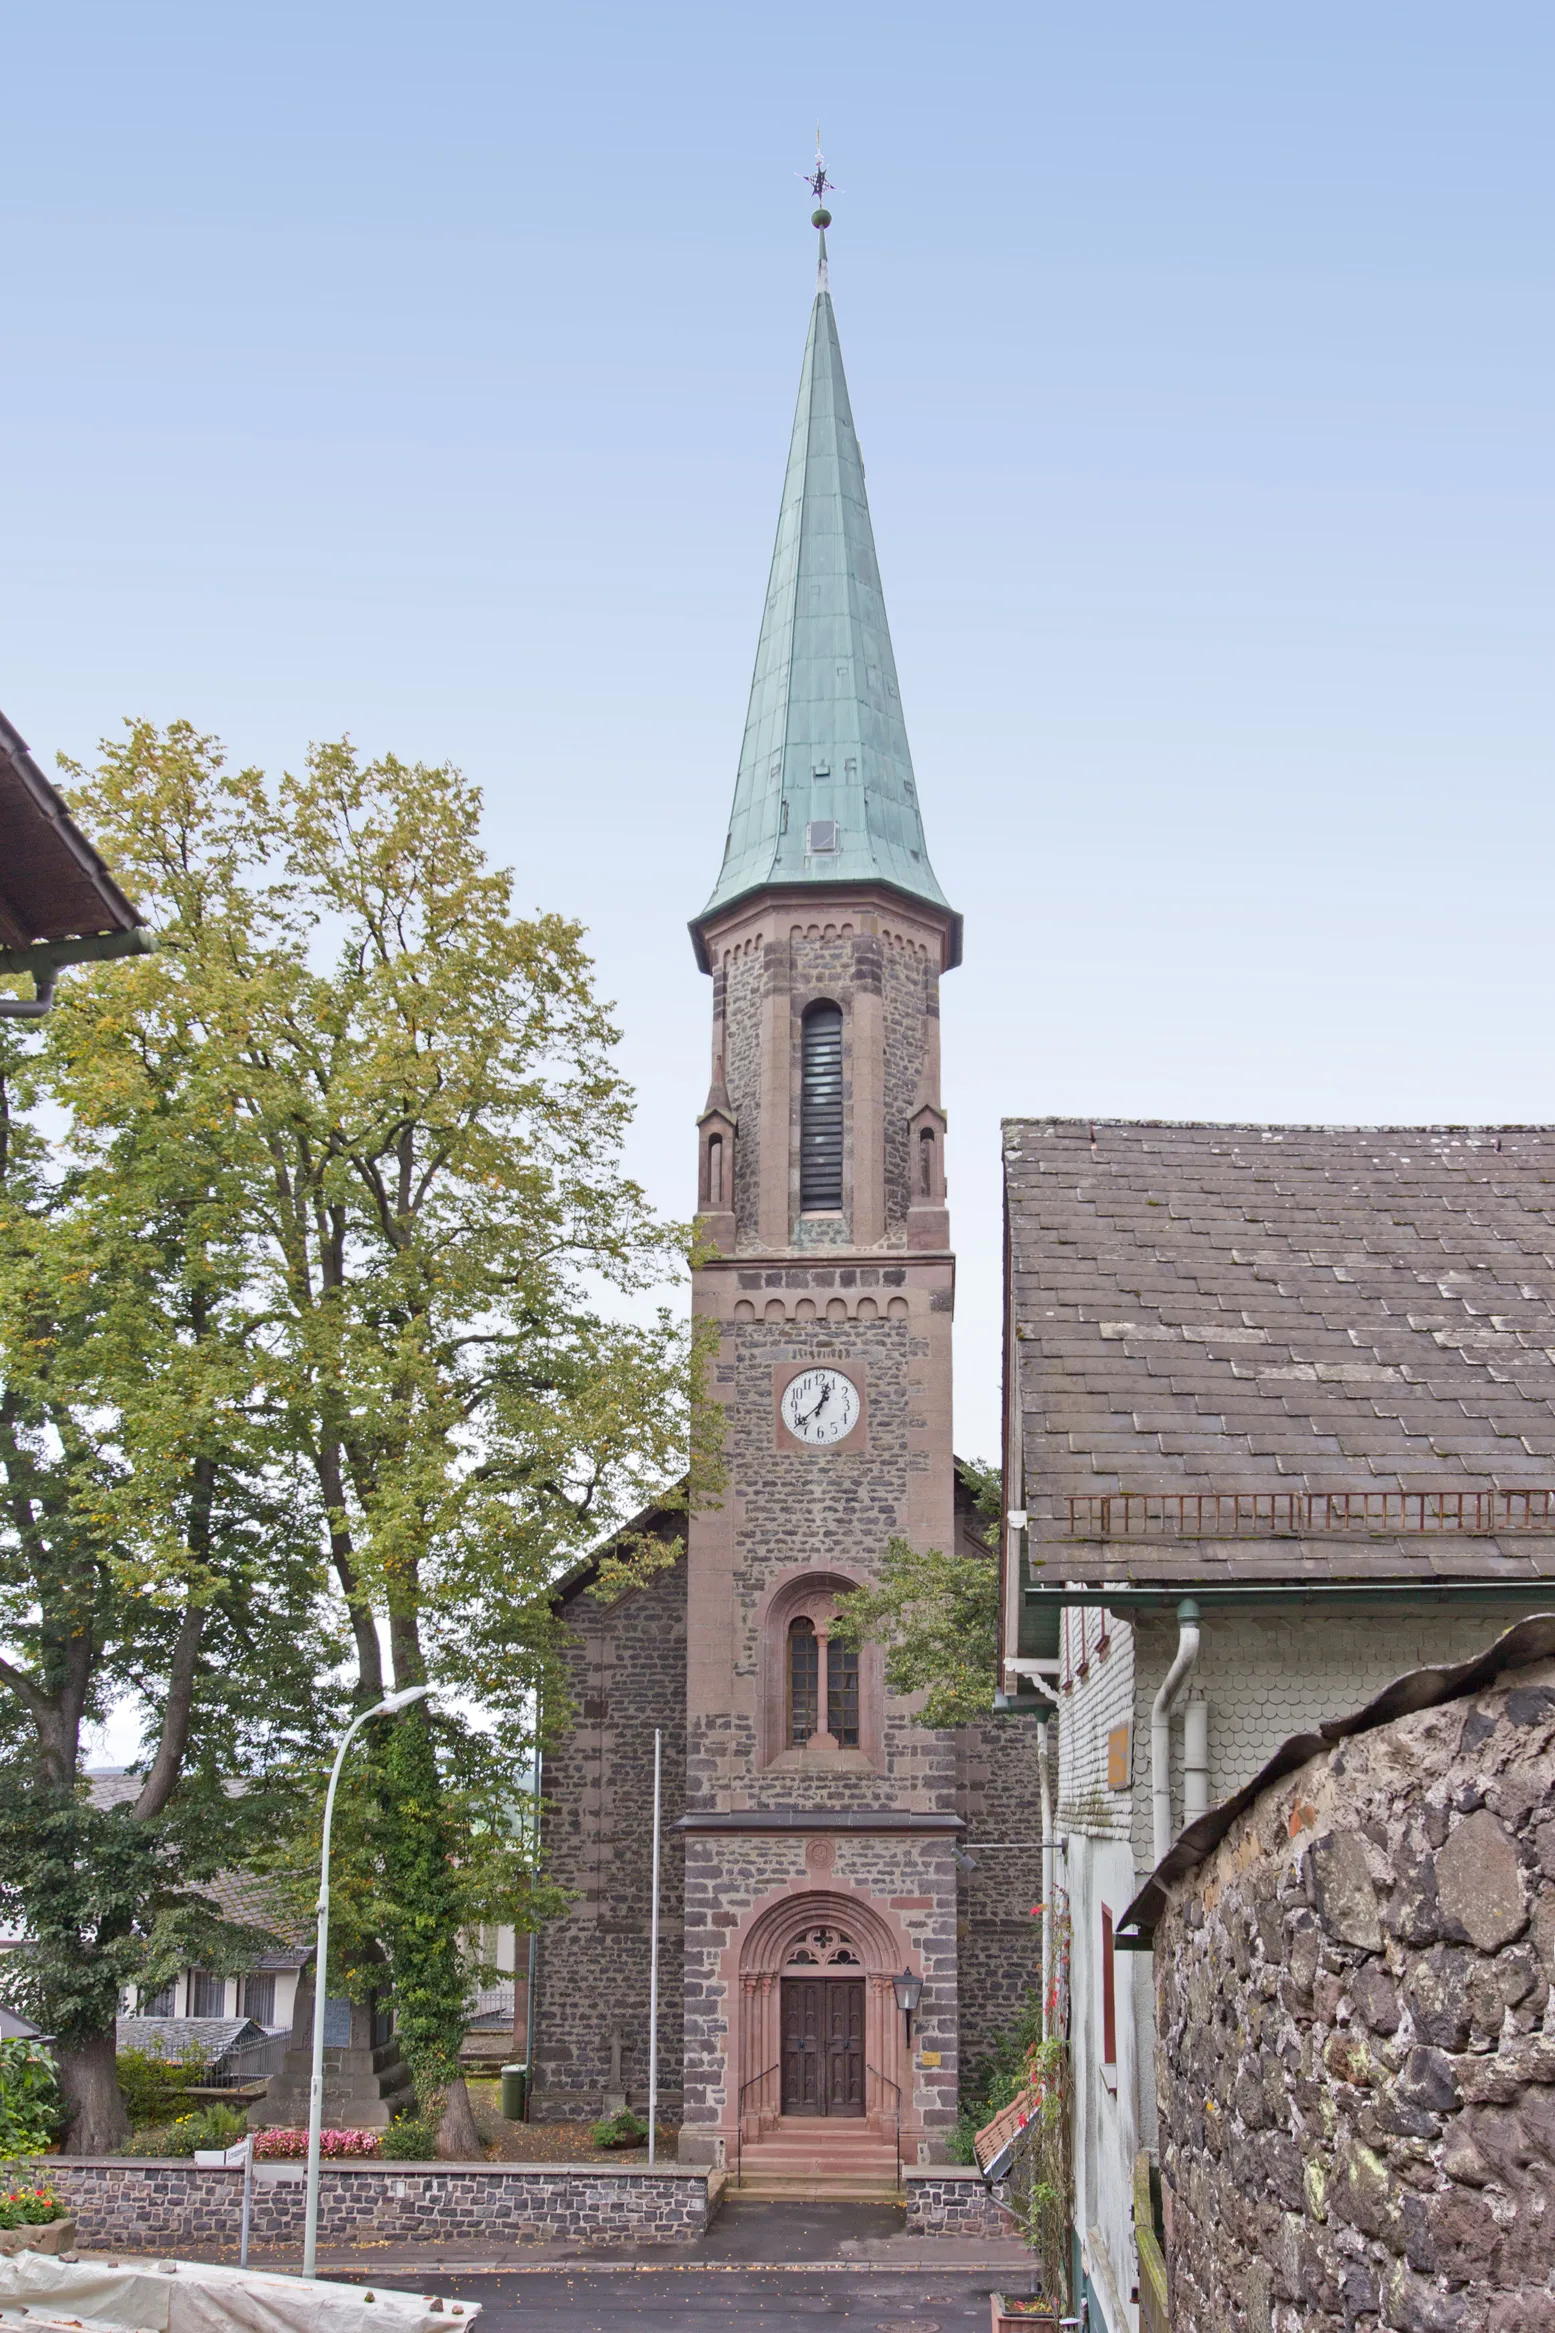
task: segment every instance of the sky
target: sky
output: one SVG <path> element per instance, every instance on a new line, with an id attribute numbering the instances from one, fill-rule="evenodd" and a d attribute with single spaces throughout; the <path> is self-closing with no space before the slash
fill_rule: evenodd
<path id="1" fill-rule="evenodd" d="M 945 983 L 945 1065 L 957 1294 L 957 1447 L 997 1450 L 1001 1117 L 1035 1113 L 1397 1123 L 1555 1119 L 1549 859 L 1555 533 L 1551 204 L 1555 15 L 1545 5 L 1241 5 L 853 4 L 335 0 L 0 0 L 8 142 L 0 209 L 7 359 L 0 377 L 0 703 L 43 761 L 85 755 L 126 716 L 186 717 L 273 772 L 325 737 L 462 767 L 483 787 L 491 852 L 516 869 L 519 900 L 584 922 L 640 1098 L 631 1161 L 666 1213 L 689 1213 L 711 1002 L 685 932 L 718 870 L 815 269 L 804 170 L 818 123 L 837 193 L 830 270 L 932 856 L 966 927 L 966 964 Z"/>

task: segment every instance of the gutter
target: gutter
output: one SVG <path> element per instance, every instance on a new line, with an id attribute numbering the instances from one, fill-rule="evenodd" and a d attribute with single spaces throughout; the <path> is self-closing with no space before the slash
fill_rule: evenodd
<path id="1" fill-rule="evenodd" d="M 1548 1571 L 1527 1573 L 1522 1579 L 1442 1579 L 1431 1574 L 1373 1582 L 1352 1581 L 1303 1583 L 1206 1585 L 1201 1578 L 1160 1586 L 1067 1584 L 1061 1587 L 1023 1590 L 1026 1606 L 1097 1607 L 1115 1611 L 1152 1611 L 1174 1609 L 1186 1593 L 1201 1607 L 1328 1605 L 1353 1608 L 1370 1602 L 1386 1606 L 1405 1599 L 1413 1604 L 1516 1600 L 1523 1603 L 1555 1591 L 1555 1565 Z"/>
<path id="2" fill-rule="evenodd" d="M 1503 1633 L 1484 1653 L 1464 1663 L 1407 1672 L 1354 1715 L 1322 1721 L 1316 1730 L 1289 1737 L 1246 1785 L 1183 1831 L 1122 1915 L 1115 1932 L 1116 1951 L 1151 1951 L 1155 1927 L 1169 1904 L 1172 1885 L 1202 1865 L 1245 1810 L 1269 1787 L 1347 1738 L 1384 1726 L 1403 1716 L 1473 1694 L 1510 1670 L 1555 1657 L 1555 1611 L 1528 1617 Z"/>
<path id="3" fill-rule="evenodd" d="M 158 945 L 154 936 L 143 926 L 73 939 L 45 941 L 26 946 L 0 949 L 0 975 L 31 974 L 35 985 L 34 999 L 0 997 L 0 1019 L 39 1021 L 52 1009 L 59 971 L 67 966 L 154 953 Z"/>

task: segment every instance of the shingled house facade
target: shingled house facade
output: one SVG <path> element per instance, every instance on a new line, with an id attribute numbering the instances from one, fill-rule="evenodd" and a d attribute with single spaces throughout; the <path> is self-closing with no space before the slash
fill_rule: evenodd
<path id="1" fill-rule="evenodd" d="M 1357 1707 L 1407 1670 L 1475 1657 L 1514 1619 L 1555 1606 L 1555 1130 L 1232 1126 L 1040 1119 L 1006 1123 L 1006 1671 L 1057 1677 L 1060 1873 L 1070 1912 L 1077 2248 L 1097 2321 L 1120 2333 L 1141 2323 L 1134 2222 L 1137 2155 L 1156 2152 L 1151 1965 L 1130 1949 L 1126 1910 L 1182 1825 L 1247 1782 L 1285 1738 Z"/>
<path id="2" fill-rule="evenodd" d="M 550 1868 L 577 1896 L 541 1940 L 535 2025 L 538 2111 L 589 2115 L 608 2095 L 646 2101 L 649 1806 L 654 1728 L 664 1731 L 668 1783 L 659 2087 L 687 2162 L 742 2164 L 746 2176 L 894 2187 L 898 2164 L 942 2160 L 957 2111 L 960 2061 L 981 2054 L 1033 1984 L 1035 1742 L 1022 1724 L 931 1731 L 886 1683 L 880 1647 L 851 1651 L 830 1633 L 838 1597 L 871 1578 L 892 1537 L 990 1562 L 968 1535 L 970 1499 L 951 1454 L 951 1335 L 955 1290 L 939 1080 L 939 979 L 960 961 L 961 928 L 928 859 L 830 293 L 822 254 L 739 769 L 717 884 L 691 930 L 698 963 L 712 978 L 711 1088 L 698 1128 L 698 1208 L 705 1255 L 693 1277 L 693 1308 L 717 1341 L 710 1387 L 724 1414 L 728 1485 L 719 1505 L 692 1513 L 680 1562 L 606 1606 L 579 1579 L 562 1592 L 575 1643 L 575 1724 L 546 1764 Z"/>

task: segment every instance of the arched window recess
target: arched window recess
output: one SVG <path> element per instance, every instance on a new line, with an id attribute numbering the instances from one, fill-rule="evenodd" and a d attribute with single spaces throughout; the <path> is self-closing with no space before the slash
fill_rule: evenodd
<path id="1" fill-rule="evenodd" d="M 878 1646 L 851 1647 L 831 1635 L 838 1601 L 859 1583 L 833 1572 L 794 1577 L 775 1592 L 761 1619 L 761 1659 L 763 1679 L 762 1763 L 791 1763 L 840 1756 L 850 1763 L 877 1764 L 883 1753 L 882 1717 L 883 1659 Z"/>

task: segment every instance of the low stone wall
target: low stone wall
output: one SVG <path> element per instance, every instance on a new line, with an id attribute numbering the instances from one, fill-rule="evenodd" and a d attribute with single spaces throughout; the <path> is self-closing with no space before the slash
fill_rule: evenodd
<path id="1" fill-rule="evenodd" d="M 1000 2180 L 991 2191 L 974 2168 L 939 2165 L 922 2169 L 904 2168 L 907 2233 L 928 2236 L 1007 2237 L 1019 2233 L 1015 2221 L 1006 2204 L 1007 2184 Z"/>
<path id="2" fill-rule="evenodd" d="M 428 2164 L 336 2161 L 321 2166 L 318 2240 L 325 2246 L 491 2240 L 498 2243 L 623 2239 L 666 2244 L 691 2240 L 705 2230 L 722 2197 L 723 2175 L 669 2165 L 647 2169 L 586 2165 Z M 107 2158 L 51 2161 L 50 2179 L 77 2219 L 81 2246 L 152 2250 L 238 2244 L 242 2172 L 198 2169 L 186 2160 Z M 300 2245 L 304 2218 L 304 2168 L 299 2162 L 255 2165 L 250 2241 L 257 2247 Z"/>
<path id="3" fill-rule="evenodd" d="M 1177 1882 L 1155 1933 L 1160 2147 L 1173 2333 L 1523 2333 L 1555 2333 L 1555 1662 L 1508 1673 L 1495 1687 L 1351 1737 L 1259 1796 L 1198 1870 Z"/>

